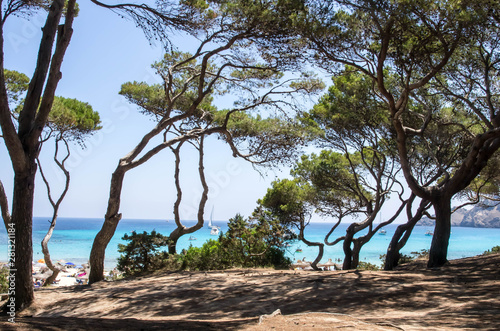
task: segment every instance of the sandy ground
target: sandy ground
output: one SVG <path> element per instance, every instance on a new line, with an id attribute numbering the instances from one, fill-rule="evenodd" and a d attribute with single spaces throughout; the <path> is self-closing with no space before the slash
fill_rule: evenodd
<path id="1" fill-rule="evenodd" d="M 30 309 L 17 316 L 15 325 L 1 320 L 0 329 L 7 330 L 260 330 L 329 330 L 338 328 L 356 330 L 474 330 L 500 330 L 500 254 L 451 261 L 448 265 L 438 269 L 427 270 L 424 263 L 416 263 L 392 272 L 352 271 L 329 271 L 323 272 L 256 270 L 234 270 L 223 272 L 182 272 L 156 275 L 114 282 L 103 282 L 89 286 L 76 286 L 42 289 L 36 291 L 36 304 Z"/>

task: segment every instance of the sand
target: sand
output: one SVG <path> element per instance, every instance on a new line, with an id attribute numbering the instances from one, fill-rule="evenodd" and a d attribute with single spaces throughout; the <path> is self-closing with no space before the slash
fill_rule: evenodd
<path id="1" fill-rule="evenodd" d="M 36 291 L 36 301 L 33 307 L 17 316 L 15 328 L 3 319 L 0 329 L 7 330 L 183 330 L 326 330 L 336 329 L 365 330 L 496 330 L 500 329 L 500 254 L 453 260 L 443 268 L 427 270 L 424 262 L 415 263 L 391 272 L 377 271 L 281 271 L 261 269 L 208 272 L 188 272 L 166 273 L 113 282 L 102 282 L 88 286 L 78 286 L 43 288 Z"/>

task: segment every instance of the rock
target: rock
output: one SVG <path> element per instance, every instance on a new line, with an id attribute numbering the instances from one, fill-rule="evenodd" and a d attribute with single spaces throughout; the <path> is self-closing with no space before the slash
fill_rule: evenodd
<path id="1" fill-rule="evenodd" d="M 281 311 L 282 310 L 278 309 L 276 310 L 272 313 L 268 315 L 261 315 L 259 318 L 259 324 L 261 324 L 266 318 L 270 318 L 274 317 L 278 315 L 281 315 Z"/>
<path id="2" fill-rule="evenodd" d="M 465 227 L 488 228 L 500 228 L 500 205 L 496 206 L 488 207 L 483 206 L 485 205 L 475 205 L 471 210 L 460 209 L 453 213 L 451 219 L 451 226 Z M 417 225 L 422 226 L 434 226 L 435 221 L 426 217 L 417 223 Z"/>

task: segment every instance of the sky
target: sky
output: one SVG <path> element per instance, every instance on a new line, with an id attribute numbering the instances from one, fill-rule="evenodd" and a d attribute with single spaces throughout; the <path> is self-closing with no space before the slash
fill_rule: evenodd
<path id="1" fill-rule="evenodd" d="M 104 129 L 87 139 L 85 150 L 76 145 L 71 146 L 72 154 L 67 164 L 71 174 L 70 189 L 59 211 L 59 217 L 102 218 L 106 211 L 111 176 L 120 158 L 125 156 L 154 125 L 153 121 L 139 113 L 137 107 L 130 104 L 118 94 L 121 84 L 131 81 L 159 82 L 151 67 L 152 63 L 162 58 L 163 52 L 161 45 L 151 45 L 140 29 L 136 28 L 134 23 L 87 1 L 80 1 L 80 15 L 75 19 L 73 36 L 62 66 L 62 78 L 59 83 L 56 95 L 88 102 L 100 115 Z M 206 215 L 214 208 L 214 220 L 226 220 L 238 213 L 248 217 L 255 207 L 257 199 L 262 198 L 273 180 L 288 176 L 288 169 L 274 169 L 258 172 L 245 160 L 233 158 L 229 146 L 215 139 L 209 139 L 205 155 L 206 176 L 210 189 Z M 122 194 L 121 212 L 126 219 L 171 219 L 176 193 L 173 180 L 173 154 L 165 150 L 145 164 L 128 172 L 125 178 Z M 4 28 L 4 38 L 5 68 L 18 71 L 32 77 L 45 16 L 43 11 L 28 19 L 9 17 Z M 181 218 L 194 220 L 201 190 L 197 169 L 197 154 L 193 151 L 185 151 L 181 162 L 182 180 L 184 197 Z M 45 144 L 41 156 L 43 169 L 49 178 L 54 193 L 60 192 L 64 184 L 62 175 L 51 161 L 53 146 Z M 47 217 L 53 214 L 48 200 L 45 186 L 38 175 L 35 187 L 34 217 Z M 0 177 L 8 193 L 12 191 L 12 167 L 4 145 L 0 143 Z M 181 50 L 192 48 L 193 44 L 185 37 L 173 34 L 172 41 Z"/>

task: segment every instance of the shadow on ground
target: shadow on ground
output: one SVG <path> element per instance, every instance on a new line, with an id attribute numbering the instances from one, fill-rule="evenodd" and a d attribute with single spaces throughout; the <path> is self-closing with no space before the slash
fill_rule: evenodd
<path id="1" fill-rule="evenodd" d="M 317 272 L 252 270 L 236 270 L 225 272 L 171 273 L 110 283 L 99 283 L 91 286 L 44 289 L 36 292 L 36 304 L 18 320 L 18 327 L 34 330 L 86 330 L 90 329 L 171 330 L 239 330 L 250 325 L 256 325 L 259 316 L 280 309 L 284 316 L 302 313 L 321 312 L 352 316 L 363 322 L 379 324 L 385 323 L 406 329 L 434 328 L 443 329 L 497 329 L 499 324 L 500 300 L 500 254 L 456 260 L 441 268 L 432 270 L 426 269 L 424 263 L 415 263 L 392 272 L 356 271 Z"/>

